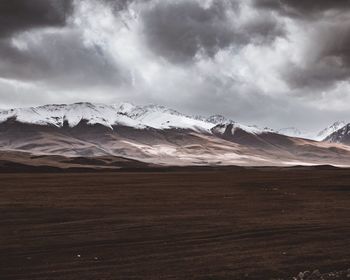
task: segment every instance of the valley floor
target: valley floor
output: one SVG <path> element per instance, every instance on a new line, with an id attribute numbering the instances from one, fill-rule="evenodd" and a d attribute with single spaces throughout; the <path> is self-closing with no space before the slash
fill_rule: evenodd
<path id="1" fill-rule="evenodd" d="M 56 174 L 45 173 L 27 174 L 0 174 L 0 280 L 74 280 L 163 279 L 291 279 L 301 271 L 318 269 L 322 272 L 345 271 L 350 267 L 350 170 L 324 167 L 287 169 L 269 168 L 252 169 L 231 168 L 200 170 L 186 169 L 160 172 L 155 170 L 147 172 Z"/>

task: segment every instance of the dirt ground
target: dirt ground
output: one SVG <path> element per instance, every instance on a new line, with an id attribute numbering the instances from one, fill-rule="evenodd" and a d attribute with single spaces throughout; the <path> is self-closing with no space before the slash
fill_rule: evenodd
<path id="1" fill-rule="evenodd" d="M 345 270 L 350 267 L 350 169 L 319 168 L 275 169 L 271 168 L 253 169 L 232 168 L 220 170 L 182 170 L 166 172 L 85 173 L 75 174 L 0 174 L 0 280 L 100 280 L 135 279 L 290 279 L 301 271 L 318 269 L 322 272 Z"/>

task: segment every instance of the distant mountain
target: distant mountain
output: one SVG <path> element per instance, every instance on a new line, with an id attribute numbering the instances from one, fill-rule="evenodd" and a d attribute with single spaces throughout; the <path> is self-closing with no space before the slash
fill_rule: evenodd
<path id="1" fill-rule="evenodd" d="M 316 134 L 309 132 L 302 131 L 297 128 L 293 127 L 286 128 L 278 130 L 277 133 L 288 136 L 293 137 L 295 137 L 309 139 L 317 141 L 322 141 L 330 135 L 340 129 L 346 125 L 346 122 L 342 121 L 338 121 L 326 128 Z"/>
<path id="2" fill-rule="evenodd" d="M 332 133 L 323 140 L 332 143 L 339 143 L 347 145 L 350 145 L 350 124 L 347 124 L 338 130 Z"/>
<path id="3" fill-rule="evenodd" d="M 65 126 L 74 127 L 84 120 L 91 125 L 98 124 L 113 129 L 113 127 L 120 125 L 140 129 L 150 128 L 159 129 L 169 129 L 176 128 L 210 132 L 210 129 L 219 124 L 237 123 L 220 115 L 215 115 L 207 118 L 200 116 L 188 116 L 166 107 L 157 105 L 137 106 L 130 103 L 123 103 L 119 105 L 110 105 L 86 103 L 77 103 L 73 104 L 49 105 L 36 107 L 12 109 L 0 111 L 0 123 L 10 119 L 14 119 L 21 123 L 33 124 L 37 125 L 61 127 Z M 251 127 L 236 124 L 244 129 L 250 130 Z"/>
<path id="4" fill-rule="evenodd" d="M 289 128 L 284 128 L 277 131 L 277 133 L 288 136 L 293 137 L 297 137 L 302 138 L 305 133 L 302 132 L 298 129 L 294 127 L 287 127 Z"/>
<path id="5" fill-rule="evenodd" d="M 49 105 L 36 107 L 12 109 L 0 111 L 0 161 L 2 153 L 7 153 L 6 162 L 11 158 L 11 153 L 30 153 L 31 157 L 21 157 L 20 164 L 28 164 L 29 158 L 45 156 L 50 156 L 50 164 L 59 156 L 66 158 L 80 158 L 79 163 L 100 162 L 101 157 L 109 159 L 103 165 L 114 161 L 118 165 L 125 164 L 190 165 L 283 165 L 306 165 L 319 164 L 350 165 L 350 149 L 345 146 L 326 142 L 317 142 L 297 137 L 287 136 L 267 128 L 262 129 L 255 126 L 247 126 L 226 118 L 220 115 L 215 115 L 208 118 L 199 116 L 189 116 L 163 106 L 154 105 L 138 106 L 128 103 L 124 103 L 117 105 L 110 105 L 86 103 L 77 103 L 73 104 Z M 59 167 L 64 163 L 73 161 L 60 158 Z M 333 142 L 348 143 L 337 140 Z"/>
<path id="6" fill-rule="evenodd" d="M 339 130 L 348 124 L 344 121 L 338 121 L 336 122 L 330 126 L 321 131 L 317 134 L 316 139 L 317 140 L 321 141 L 325 139 L 335 132 Z"/>
<path id="7" fill-rule="evenodd" d="M 0 123 L 12 118 L 22 123 L 41 125 L 46 125 L 58 127 L 62 127 L 66 125 L 70 127 L 76 127 L 82 120 L 86 120 L 88 124 L 92 125 L 99 124 L 112 129 L 117 125 L 122 125 L 140 129 L 148 127 L 159 129 L 178 128 L 200 130 L 208 130 L 213 126 L 206 122 L 194 119 L 162 106 L 150 105 L 141 107 L 126 103 L 119 105 L 109 105 L 86 103 L 77 103 L 66 105 L 48 105 L 36 107 L 15 109 L 4 111 L 0 111 Z"/>

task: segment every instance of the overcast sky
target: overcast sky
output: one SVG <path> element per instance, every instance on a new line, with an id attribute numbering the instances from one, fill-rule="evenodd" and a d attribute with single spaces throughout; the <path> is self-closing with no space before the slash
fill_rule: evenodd
<path id="1" fill-rule="evenodd" d="M 0 108 L 20 107 L 51 103 L 69 103 L 81 101 L 104 103 L 116 103 L 127 101 L 136 104 L 154 103 L 171 107 L 185 113 L 208 115 L 221 114 L 243 123 L 276 128 L 294 126 L 304 129 L 317 130 L 337 120 L 350 121 L 350 0 L 123 0 L 12 0 L 0 2 Z"/>

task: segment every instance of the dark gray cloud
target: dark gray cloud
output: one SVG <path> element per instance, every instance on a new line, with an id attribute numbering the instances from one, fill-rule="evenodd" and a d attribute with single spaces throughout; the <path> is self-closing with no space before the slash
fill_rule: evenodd
<path id="1" fill-rule="evenodd" d="M 350 1 L 348 0 L 294 0 L 254 0 L 256 7 L 260 8 L 271 9 L 279 12 L 285 15 L 294 17 L 309 18 L 315 16 L 319 16 L 319 14 L 327 11 L 342 10 L 350 8 Z"/>
<path id="2" fill-rule="evenodd" d="M 309 41 L 306 46 L 299 45 L 304 48 L 303 52 L 304 58 L 297 62 L 286 61 L 281 69 L 281 76 L 288 84 L 293 89 L 304 89 L 304 95 L 315 94 L 335 87 L 337 83 L 347 81 L 350 77 L 350 22 L 347 15 L 350 11 L 350 0 L 322 0 L 318 1 L 308 0 L 299 1 L 293 0 L 254 0 L 255 7 L 265 10 L 269 10 L 277 12 L 282 16 L 286 16 L 293 19 L 303 28 L 309 32 L 304 40 Z"/>
<path id="3" fill-rule="evenodd" d="M 281 70 L 281 74 L 292 88 L 318 90 L 320 92 L 331 89 L 339 82 L 347 82 L 350 77 L 350 19 L 344 19 L 341 17 L 332 16 L 331 18 L 324 21 L 311 22 L 306 25 L 309 32 L 305 40 L 308 42 L 304 47 L 302 60 L 297 63 L 287 62 Z M 305 90 L 306 95 L 309 91 Z"/>
<path id="4" fill-rule="evenodd" d="M 56 26 L 61 26 L 65 25 L 67 19 L 72 11 L 72 0 L 12 0 L 10 1 L 0 1 L 0 37 L 5 37 L 10 36 L 15 33 L 33 28 Z"/>
<path id="5" fill-rule="evenodd" d="M 160 2 L 143 13 L 142 17 L 146 39 L 153 51 L 172 61 L 185 61 L 194 57 L 200 49 L 207 55 L 212 56 L 219 50 L 230 45 L 234 39 L 238 43 L 245 43 L 246 38 L 240 34 L 236 34 L 229 24 L 224 1 L 217 1 L 207 9 L 203 7 L 196 1 L 175 1 L 171 3 Z"/>
<path id="6" fill-rule="evenodd" d="M 53 84 L 62 88 L 83 87 L 94 86 L 104 84 L 113 85 L 125 82 L 129 79 L 128 75 L 116 66 L 109 55 L 97 45 L 87 46 L 84 45 L 82 36 L 79 32 L 69 30 L 64 32 L 42 34 L 38 37 L 27 39 L 25 48 L 20 49 L 6 41 L 0 44 L 1 63 L 0 66 L 0 77 L 10 79 L 14 79 L 24 81 L 44 82 Z"/>
<path id="7" fill-rule="evenodd" d="M 129 7 L 129 6 L 133 4 L 148 3 L 152 2 L 152 0 L 99 0 L 109 5 L 113 8 L 114 12 L 118 12 L 123 10 L 127 10 Z"/>
<path id="8" fill-rule="evenodd" d="M 251 20 L 244 24 L 242 28 L 242 32 L 245 36 L 249 36 L 249 40 L 256 44 L 268 44 L 274 41 L 276 38 L 285 36 L 286 31 L 283 23 L 280 22 L 274 17 L 270 14 L 260 14 L 260 16 Z"/>
<path id="9" fill-rule="evenodd" d="M 246 23 L 241 23 L 239 19 L 240 13 L 240 3 L 237 1 L 213 0 L 208 8 L 200 4 L 199 1 L 161 1 L 142 12 L 141 17 L 143 24 L 144 35 L 147 43 L 154 52 L 172 62 L 185 62 L 192 59 L 200 52 L 206 56 L 213 57 L 219 50 L 229 47 L 237 47 L 249 44 L 250 42 L 261 43 L 271 42 L 275 38 L 284 34 L 283 26 L 272 16 L 268 17 L 264 15 L 256 19 L 253 19 Z"/>
<path id="10" fill-rule="evenodd" d="M 0 20 L 7 24 L 0 27 L 0 41 L 0 78 L 11 79 L 28 82 L 36 82 L 47 83 L 59 88 L 83 88 L 101 85 L 113 86 L 117 84 L 129 83 L 131 78 L 128 73 L 116 65 L 110 55 L 97 44 L 84 45 L 83 32 L 67 25 L 67 15 L 73 13 L 73 2 L 66 0 L 40 0 L 26 1 L 15 0 L 0 2 Z M 36 28 L 58 27 L 57 31 L 51 32 L 35 32 Z M 29 29 L 32 33 L 20 34 Z M 13 38 L 20 43 L 14 43 Z"/>
<path id="11" fill-rule="evenodd" d="M 350 76 L 350 70 L 349 66 L 343 67 L 338 66 L 335 58 L 322 58 L 322 60 L 305 65 L 307 66 L 302 66 L 292 63 L 286 63 L 284 68 L 282 70 L 281 75 L 288 83 L 291 89 L 298 90 L 298 93 L 304 95 L 309 95 L 310 94 L 317 95 L 331 89 L 335 86 L 337 82 L 346 81 Z M 306 91 L 301 92 L 299 90 L 305 90 Z"/>

